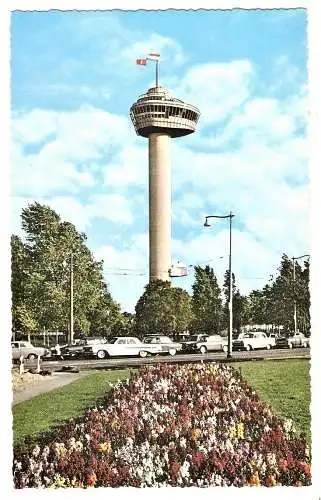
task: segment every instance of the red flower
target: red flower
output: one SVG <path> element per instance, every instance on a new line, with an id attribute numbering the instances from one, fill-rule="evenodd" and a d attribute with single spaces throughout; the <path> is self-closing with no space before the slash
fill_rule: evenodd
<path id="1" fill-rule="evenodd" d="M 92 487 L 95 485 L 97 478 L 95 472 L 94 473 L 93 469 L 86 469 L 85 474 L 85 484 L 90 487 Z"/>
<path id="2" fill-rule="evenodd" d="M 201 466 L 205 459 L 204 453 L 202 452 L 196 451 L 192 456 L 192 461 L 194 465 L 198 468 Z"/>
<path id="3" fill-rule="evenodd" d="M 180 464 L 176 461 L 175 461 L 171 463 L 170 468 L 170 472 L 172 480 L 176 480 L 179 472 L 180 470 Z"/>
<path id="4" fill-rule="evenodd" d="M 299 468 L 305 475 L 309 475 L 310 473 L 310 466 L 309 464 L 305 462 L 299 461 L 297 464 Z"/>

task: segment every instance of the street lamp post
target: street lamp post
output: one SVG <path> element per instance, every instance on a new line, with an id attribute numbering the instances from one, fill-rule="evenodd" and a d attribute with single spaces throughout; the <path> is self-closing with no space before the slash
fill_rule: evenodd
<path id="1" fill-rule="evenodd" d="M 230 212 L 227 216 L 222 216 L 214 215 L 206 216 L 204 226 L 209 227 L 208 219 L 213 218 L 221 219 L 225 219 L 229 218 L 229 305 L 228 303 L 229 311 L 229 317 L 228 340 L 228 347 L 227 358 L 232 358 L 232 349 L 233 327 L 233 297 L 232 274 L 232 219 L 235 215 Z"/>
<path id="2" fill-rule="evenodd" d="M 72 344 L 74 339 L 74 285 L 73 264 L 73 258 L 74 256 L 72 251 L 70 254 L 70 309 L 69 330 L 69 337 L 68 341 L 71 345 Z M 68 264 L 65 260 L 62 265 L 66 268 Z"/>
<path id="3" fill-rule="evenodd" d="M 310 257 L 309 254 L 305 254 L 298 257 L 292 257 L 293 269 L 293 296 L 294 318 L 294 332 L 297 333 L 297 309 L 296 304 L 295 285 L 296 278 L 295 267 L 295 262 L 300 259 L 306 257 Z"/>

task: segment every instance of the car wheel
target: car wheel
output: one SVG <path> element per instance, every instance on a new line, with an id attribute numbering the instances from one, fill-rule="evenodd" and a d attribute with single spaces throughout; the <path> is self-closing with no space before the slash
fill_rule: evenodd
<path id="1" fill-rule="evenodd" d="M 169 350 L 169 354 L 172 356 L 174 356 L 176 353 L 176 349 L 174 348 L 170 348 Z"/>
<path id="2" fill-rule="evenodd" d="M 32 361 L 36 359 L 37 356 L 34 354 L 32 353 L 28 355 L 27 358 L 27 359 Z"/>
<path id="3" fill-rule="evenodd" d="M 207 351 L 207 350 L 206 346 L 201 346 L 199 350 L 202 355 L 204 355 Z"/>
<path id="4" fill-rule="evenodd" d="M 141 358 L 146 358 L 148 353 L 146 352 L 148 351 L 141 351 L 140 350 L 139 355 Z"/>
<path id="5" fill-rule="evenodd" d="M 248 343 L 246 346 L 246 351 L 251 351 L 251 347 Z"/>
<path id="6" fill-rule="evenodd" d="M 223 345 L 222 349 L 224 353 L 227 353 L 228 351 L 228 346 L 227 345 Z"/>
<path id="7" fill-rule="evenodd" d="M 266 347 L 267 350 L 270 350 L 271 349 L 271 345 L 269 343 Z"/>
<path id="8" fill-rule="evenodd" d="M 97 357 L 100 359 L 104 359 L 106 356 L 106 352 L 103 350 L 99 350 L 97 353 Z"/>

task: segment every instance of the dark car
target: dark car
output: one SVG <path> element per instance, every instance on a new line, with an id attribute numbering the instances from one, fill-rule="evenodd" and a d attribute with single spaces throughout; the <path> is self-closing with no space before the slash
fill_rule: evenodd
<path id="1" fill-rule="evenodd" d="M 303 333 L 299 332 L 286 332 L 276 339 L 276 347 L 279 348 L 289 348 L 291 349 L 295 347 L 309 347 L 310 343 L 309 338 L 306 337 Z"/>
<path id="2" fill-rule="evenodd" d="M 181 352 L 184 353 L 189 353 L 198 352 L 198 345 L 196 345 L 200 342 L 206 341 L 208 337 L 208 335 L 203 334 L 199 334 L 197 335 L 192 335 L 190 336 L 185 340 L 181 342 L 182 346 Z"/>
<path id="3" fill-rule="evenodd" d="M 63 359 L 68 358 L 75 358 L 80 357 L 81 353 L 82 355 L 83 348 L 86 344 L 86 340 L 81 340 L 81 341 L 66 345 L 60 348 L 60 355 Z"/>

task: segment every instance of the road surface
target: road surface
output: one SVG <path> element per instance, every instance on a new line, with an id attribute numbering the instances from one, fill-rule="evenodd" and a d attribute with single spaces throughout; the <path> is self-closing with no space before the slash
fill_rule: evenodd
<path id="1" fill-rule="evenodd" d="M 161 363 L 181 363 L 206 361 L 226 361 L 227 357 L 225 353 L 221 352 L 213 352 L 202 355 L 200 354 L 176 354 L 175 356 L 163 355 L 151 356 L 146 358 L 134 357 L 112 358 L 101 360 L 95 359 L 76 359 L 57 361 L 44 361 L 40 364 L 42 369 L 49 369 L 55 371 L 68 367 L 73 367 L 80 370 L 120 368 L 123 367 L 131 367 Z M 250 360 L 277 359 L 295 358 L 299 357 L 310 358 L 310 348 L 297 348 L 292 350 L 286 349 L 258 350 L 252 351 L 241 351 L 233 352 L 233 358 L 229 362 Z M 32 363 L 25 363 L 26 368 Z"/>

